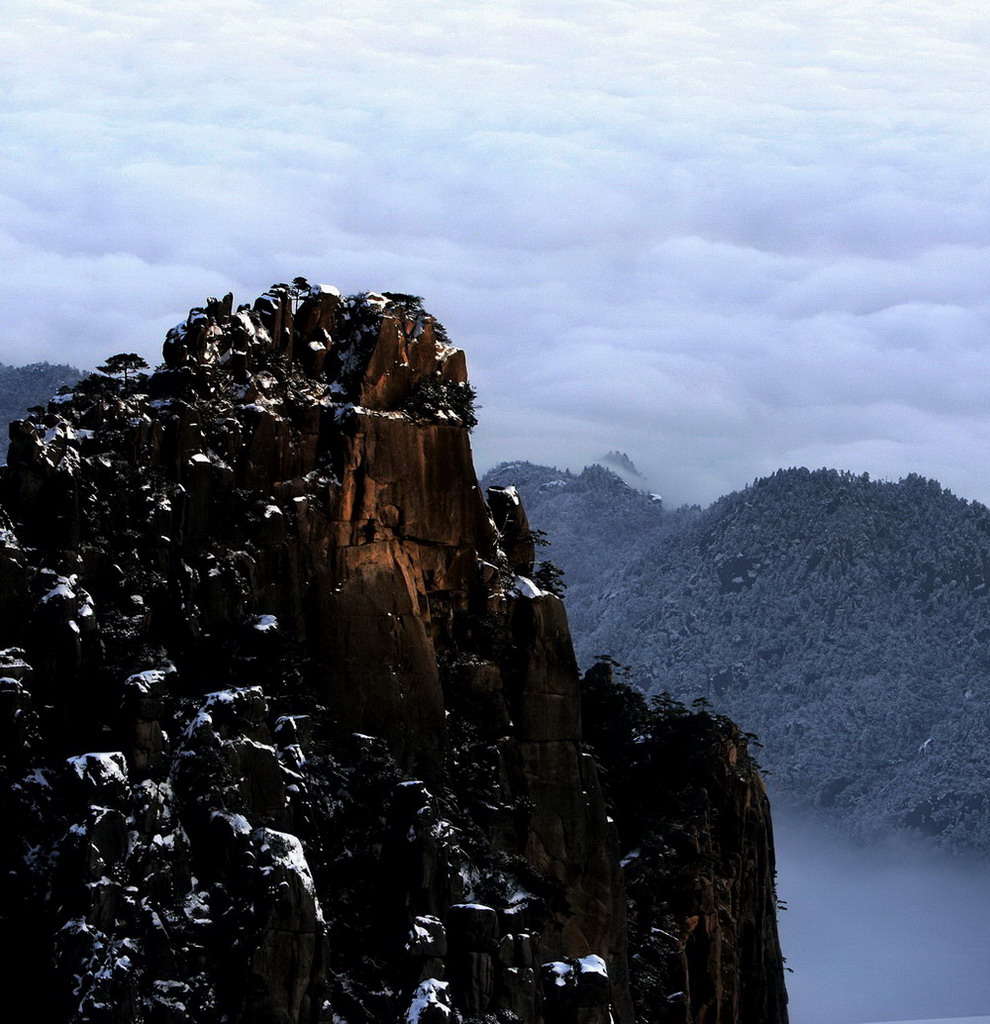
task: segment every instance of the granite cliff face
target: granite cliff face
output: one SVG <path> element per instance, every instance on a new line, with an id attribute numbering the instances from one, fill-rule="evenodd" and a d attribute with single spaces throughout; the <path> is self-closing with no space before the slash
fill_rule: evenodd
<path id="1" fill-rule="evenodd" d="M 88 378 L 28 420 L 15 422 L 0 491 L 0 714 L 4 828 L 0 931 L 14 952 L 9 977 L 42 1019 L 55 1021 L 268 1022 L 520 1021 L 550 1024 L 647 1021 L 774 1022 L 786 1020 L 773 915 L 772 852 L 759 774 L 717 728 L 700 725 L 674 788 L 645 761 L 635 786 L 666 825 L 629 836 L 647 869 L 624 878 L 621 787 L 599 783 L 599 761 L 619 780 L 613 748 L 582 745 L 581 686 L 562 602 L 532 583 L 533 538 L 514 491 L 494 488 L 486 504 L 474 475 L 467 432 L 474 421 L 464 358 L 413 296 L 367 295 L 345 299 L 333 289 L 277 286 L 249 307 L 211 299 L 167 335 L 163 367 L 147 378 Z M 644 750 L 676 750 L 656 711 Z M 591 675 L 584 692 L 612 694 L 616 685 Z M 679 826 L 693 837 L 684 849 L 666 841 Z"/>

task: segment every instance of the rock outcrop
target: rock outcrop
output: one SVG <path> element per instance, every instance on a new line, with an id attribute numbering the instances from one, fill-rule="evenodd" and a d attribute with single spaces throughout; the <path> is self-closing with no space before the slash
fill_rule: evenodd
<path id="1" fill-rule="evenodd" d="M 786 1020 L 786 997 L 777 938 L 772 823 L 762 777 L 737 726 L 701 700 L 689 709 L 665 695 L 648 703 L 639 692 L 613 678 L 613 661 L 603 658 L 584 675 L 583 690 L 584 733 L 602 766 L 611 806 L 618 825 L 630 908 L 629 931 L 632 956 L 632 990 L 638 1019 L 672 1021 L 681 1024 Z M 650 1008 L 666 1006 L 659 1016 Z"/>
<path id="2" fill-rule="evenodd" d="M 533 583 L 533 539 L 517 497 L 503 489 L 485 501 L 473 472 L 468 433 L 474 419 L 464 359 L 415 297 L 384 294 L 344 298 L 332 288 L 274 286 L 250 307 L 212 298 L 167 335 L 163 367 L 145 379 L 89 378 L 11 430 L 10 456 L 0 483 L 0 751 L 4 821 L 1 931 L 14 954 L 11 982 L 41 1019 L 56 1021 L 263 1022 L 523 1021 L 556 1024 L 679 1020 L 775 1024 L 786 1019 L 780 999 L 736 994 L 779 986 L 780 963 L 772 917 L 761 916 L 772 891 L 772 854 L 751 810 L 762 792 L 726 746 L 708 753 L 735 781 L 720 795 L 739 812 L 739 827 L 692 819 L 698 849 L 718 848 L 719 868 L 663 864 L 694 896 L 656 895 L 627 922 L 627 897 L 612 809 L 622 804 L 602 791 L 595 756 L 582 745 L 581 686 L 562 602 Z M 663 991 L 663 1005 L 633 1004 L 642 951 L 628 946 L 663 898 L 681 933 L 707 937 L 661 954 L 690 973 L 690 998 Z M 718 924 L 721 885 L 733 890 L 734 931 Z M 714 999 L 696 995 L 706 974 L 722 972 Z M 743 983 L 722 969 L 746 973 L 755 955 L 766 974 Z"/>

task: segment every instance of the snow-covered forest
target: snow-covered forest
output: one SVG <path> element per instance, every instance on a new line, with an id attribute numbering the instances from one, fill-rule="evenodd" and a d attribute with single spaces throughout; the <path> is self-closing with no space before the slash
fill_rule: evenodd
<path id="1" fill-rule="evenodd" d="M 15 419 L 23 417 L 29 408 L 35 405 L 45 404 L 60 386 L 74 383 L 81 375 L 80 371 L 71 366 L 62 364 L 54 365 L 43 361 L 21 366 L 14 366 L 0 363 L 0 451 L 0 463 L 5 458 L 7 449 L 7 424 Z"/>
<path id="2" fill-rule="evenodd" d="M 987 737 L 990 729 L 990 511 L 914 474 L 894 484 L 834 470 L 784 469 L 708 507 L 665 510 L 655 496 L 630 488 L 613 472 L 596 465 L 578 473 L 514 462 L 489 472 L 486 482 L 518 485 L 534 528 L 549 531 L 551 544 L 543 553 L 565 570 L 567 602 L 582 664 L 606 653 L 631 669 L 631 681 L 653 694 L 668 691 L 681 700 L 703 698 L 759 736 L 764 746 L 759 755 L 776 791 L 836 815 L 860 833 L 906 827 L 947 846 L 990 850 L 990 810 L 986 788 Z"/>

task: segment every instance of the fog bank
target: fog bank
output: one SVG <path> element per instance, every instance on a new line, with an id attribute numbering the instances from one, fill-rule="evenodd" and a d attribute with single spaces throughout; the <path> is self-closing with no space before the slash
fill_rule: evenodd
<path id="1" fill-rule="evenodd" d="M 833 826 L 775 804 L 774 818 L 778 868 L 778 895 L 789 907 L 780 915 L 781 939 L 790 972 L 787 977 L 792 1024 L 861 1024 L 865 1022 L 903 1022 L 976 1016 L 972 1024 L 990 1024 L 990 1003 L 990 871 L 987 864 L 927 850 L 922 844 L 902 839 L 866 849 L 843 839 Z"/>
<path id="2" fill-rule="evenodd" d="M 990 378 L 985 372 L 990 264 L 990 34 L 983 4 L 929 0 L 687 0 L 449 1 L 414 5 L 395 0 L 5 0 L 0 68 L 0 266 L 5 288 L 3 360 L 96 365 L 113 352 L 136 351 L 157 362 L 163 333 L 210 294 L 249 301 L 269 284 L 301 275 L 352 291 L 385 289 L 419 294 L 468 353 L 484 413 L 474 439 L 481 467 L 512 457 L 579 468 L 614 447 L 627 452 L 669 504 L 706 503 L 782 466 L 835 466 L 894 480 L 914 471 L 990 504 Z"/>
<path id="3" fill-rule="evenodd" d="M 872 1024 L 990 1024 L 990 1016 L 980 1016 L 978 1017 L 963 1017 L 943 1018 L 937 1019 L 927 1018 L 922 1020 L 891 1022 L 872 1022 Z"/>

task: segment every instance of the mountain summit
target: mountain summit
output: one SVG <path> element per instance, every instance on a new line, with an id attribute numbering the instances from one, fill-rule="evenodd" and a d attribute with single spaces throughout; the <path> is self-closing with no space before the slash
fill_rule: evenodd
<path id="1" fill-rule="evenodd" d="M 0 928 L 10 960 L 8 994 L 48 1022 L 431 1024 L 437 1021 L 597 1024 L 665 1021 L 779 1024 L 787 1019 L 774 912 L 772 839 L 763 782 L 736 727 L 704 710 L 646 704 L 602 663 L 580 680 L 562 601 L 533 583 L 534 537 L 515 490 L 494 487 L 485 502 L 474 473 L 468 436 L 475 416 L 464 358 L 415 296 L 382 293 L 350 297 L 296 280 L 235 309 L 231 296 L 209 300 L 168 333 L 158 371 L 87 378 L 11 428 L 11 453 L 0 483 L 0 716 L 4 821 Z"/>

